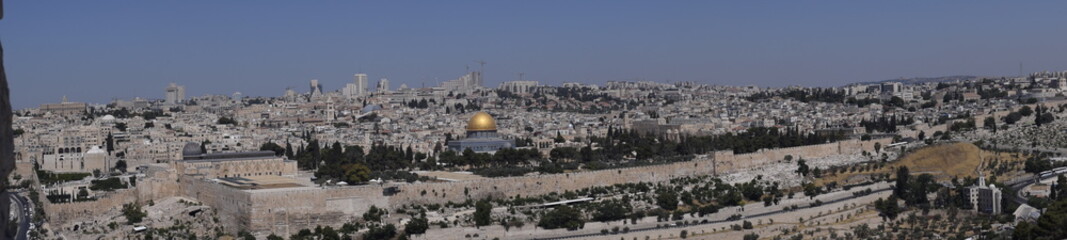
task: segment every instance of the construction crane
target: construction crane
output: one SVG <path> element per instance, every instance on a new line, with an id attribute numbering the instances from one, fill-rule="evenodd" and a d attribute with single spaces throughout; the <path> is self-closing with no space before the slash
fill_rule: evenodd
<path id="1" fill-rule="evenodd" d="M 475 60 L 474 62 L 479 64 L 480 66 L 480 67 L 479 71 L 484 72 L 484 65 L 488 62 L 486 62 L 483 60 Z"/>

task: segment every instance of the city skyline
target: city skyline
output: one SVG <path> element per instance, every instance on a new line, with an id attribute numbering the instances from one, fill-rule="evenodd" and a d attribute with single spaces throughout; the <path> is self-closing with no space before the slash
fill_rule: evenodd
<path id="1" fill-rule="evenodd" d="M 124 0 L 101 2 L 17 2 L 1 6 L 0 32 L 6 33 L 0 60 L 0 209 L 0 239 L 335 239 L 339 240 L 476 239 L 1067 239 L 1067 176 L 1067 70 L 1061 18 L 1066 2 L 662 2 L 621 0 L 506 2 L 476 0 L 440 2 L 147 2 Z"/>
<path id="2" fill-rule="evenodd" d="M 303 86 L 309 79 L 320 79 L 330 92 L 344 87 L 354 73 L 362 72 L 414 87 L 434 85 L 479 67 L 478 60 L 486 60 L 486 86 L 517 79 L 521 71 L 527 79 L 555 85 L 565 82 L 601 83 L 620 80 L 685 81 L 725 85 L 785 86 L 790 85 L 827 86 L 904 77 L 931 77 L 953 75 L 1004 76 L 1017 74 L 1022 63 L 1024 72 L 1067 69 L 1067 65 L 1054 60 L 1066 51 L 1055 44 L 1064 34 L 1056 31 L 1055 3 L 990 3 L 969 5 L 945 3 L 839 3 L 815 6 L 801 3 L 755 3 L 733 4 L 693 3 L 667 5 L 638 2 L 589 2 L 567 5 L 556 3 L 522 4 L 471 2 L 441 4 L 365 3 L 244 5 L 232 3 L 162 3 L 117 2 L 101 3 L 67 2 L 60 5 L 37 2 L 13 2 L 8 5 L 11 18 L 0 25 L 5 31 L 15 108 L 23 108 L 54 101 L 62 95 L 84 102 L 106 102 L 113 98 L 155 97 L 160 86 L 173 81 L 189 86 L 189 95 L 243 93 L 249 96 L 277 96 L 287 87 Z"/>

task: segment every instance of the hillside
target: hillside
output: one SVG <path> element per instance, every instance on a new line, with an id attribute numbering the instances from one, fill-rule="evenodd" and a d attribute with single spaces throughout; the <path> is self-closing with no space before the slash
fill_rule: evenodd
<path id="1" fill-rule="evenodd" d="M 920 84 L 932 82 L 952 82 L 957 80 L 962 81 L 971 80 L 979 78 L 978 76 L 962 75 L 956 75 L 952 76 L 932 77 L 921 77 L 903 78 L 884 80 L 880 81 L 866 82 L 861 82 L 856 84 L 873 84 L 889 82 L 900 82 L 906 84 Z"/>

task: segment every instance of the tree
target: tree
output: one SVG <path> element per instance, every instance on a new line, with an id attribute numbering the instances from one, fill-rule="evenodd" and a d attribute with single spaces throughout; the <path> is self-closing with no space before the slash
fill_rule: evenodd
<path id="1" fill-rule="evenodd" d="M 114 139 L 113 135 L 109 132 L 106 139 L 106 151 L 107 151 L 109 155 L 114 151 Z"/>
<path id="2" fill-rule="evenodd" d="M 368 210 L 368 211 L 364 213 L 362 217 L 363 217 L 364 221 L 371 222 L 378 222 L 382 221 L 381 216 L 385 214 L 385 210 L 376 207 L 376 206 L 372 205 Z"/>
<path id="3" fill-rule="evenodd" d="M 875 201 L 875 208 L 879 211 L 879 215 L 885 219 L 891 220 L 895 219 L 902 210 L 899 206 L 897 202 L 897 198 L 891 195 L 888 199 L 884 200 L 880 198 Z"/>
<path id="4" fill-rule="evenodd" d="M 266 142 L 261 145 L 259 149 L 261 151 L 273 151 L 275 154 L 275 156 L 281 156 L 285 154 L 286 149 L 279 145 L 272 142 Z"/>
<path id="5" fill-rule="evenodd" d="M 294 154 L 293 149 L 291 144 L 287 141 L 286 144 L 284 153 L 287 159 L 292 159 L 294 158 Z"/>
<path id="6" fill-rule="evenodd" d="M 808 199 L 812 199 L 820 193 L 820 188 L 813 183 L 808 182 L 810 183 L 807 183 L 803 184 L 803 191 L 805 195 L 806 196 L 810 198 Z"/>
<path id="7" fill-rule="evenodd" d="M 328 226 L 322 228 L 321 229 L 317 227 L 315 232 L 318 237 L 319 235 L 318 240 L 340 240 L 341 238 L 339 234 L 332 227 Z"/>
<path id="8" fill-rule="evenodd" d="M 284 240 L 283 238 L 272 233 L 268 237 L 267 235 L 267 240 Z"/>
<path id="9" fill-rule="evenodd" d="M 126 131 L 127 127 L 127 124 L 122 122 L 119 122 L 115 123 L 114 127 L 120 131 Z"/>
<path id="10" fill-rule="evenodd" d="M 1049 239 L 1063 239 L 1067 238 L 1067 228 L 1063 227 L 1067 225 L 1067 200 L 1059 200 L 1050 206 L 1033 225 L 1033 230 L 1034 236 L 1040 236 Z"/>
<path id="11" fill-rule="evenodd" d="M 370 226 L 368 231 L 363 235 L 363 240 L 383 240 L 392 239 L 396 234 L 396 227 L 392 224 L 388 224 L 383 226 L 374 225 Z"/>
<path id="12" fill-rule="evenodd" d="M 743 240 L 757 240 L 759 239 L 759 235 L 755 233 L 750 233 L 743 236 Z"/>
<path id="13" fill-rule="evenodd" d="M 927 196 L 928 193 L 936 190 L 938 186 L 934 180 L 932 175 L 928 174 L 920 174 L 915 180 L 910 182 L 907 191 L 907 198 L 904 198 L 906 205 L 912 206 L 921 205 L 925 205 L 929 203 Z"/>
<path id="14" fill-rule="evenodd" d="M 1038 115 L 1035 119 L 1035 123 L 1037 126 L 1041 126 L 1041 125 L 1053 122 L 1055 120 L 1055 116 L 1051 113 L 1045 113 Z"/>
<path id="15" fill-rule="evenodd" d="M 678 205 L 678 195 L 673 190 L 667 189 L 661 189 L 657 191 L 657 198 L 656 196 L 657 205 L 666 210 L 673 210 L 677 209 Z"/>
<path id="16" fill-rule="evenodd" d="M 996 132 L 997 128 L 996 126 L 996 122 L 994 117 L 990 116 L 991 117 L 988 117 L 984 120 L 983 127 L 987 129 L 991 129 L 994 132 Z"/>
<path id="17" fill-rule="evenodd" d="M 256 240 L 255 236 L 254 236 L 250 233 L 246 231 L 243 230 L 238 233 L 238 238 L 245 240 Z"/>
<path id="18" fill-rule="evenodd" d="M 867 239 L 874 235 L 874 232 L 866 223 L 853 227 L 853 235 L 858 239 Z"/>
<path id="19" fill-rule="evenodd" d="M 895 188 L 893 189 L 893 193 L 897 198 L 908 199 L 909 180 L 910 174 L 908 169 L 905 165 L 898 168 L 896 175 L 896 181 Z"/>
<path id="20" fill-rule="evenodd" d="M 115 164 L 115 169 L 118 170 L 123 173 L 127 172 L 127 164 L 125 160 L 117 160 Z"/>
<path id="21" fill-rule="evenodd" d="M 142 222 L 143 218 L 147 216 L 147 213 L 141 209 L 141 206 L 134 203 L 124 204 L 122 211 L 123 215 L 127 218 L 127 223 L 132 224 Z"/>
<path id="22" fill-rule="evenodd" d="M 545 229 L 550 229 L 565 228 L 569 230 L 576 230 L 584 227 L 584 221 L 581 216 L 581 212 L 578 210 L 565 205 L 557 208 L 545 214 L 539 221 L 537 225 Z"/>
<path id="23" fill-rule="evenodd" d="M 1033 110 L 1028 106 L 1024 106 L 1017 112 L 1024 117 L 1027 117 L 1033 114 Z"/>
<path id="24" fill-rule="evenodd" d="M 237 123 L 234 119 L 227 117 L 221 117 L 217 120 L 217 124 L 224 125 L 236 125 Z"/>
<path id="25" fill-rule="evenodd" d="M 805 160 L 803 159 L 801 159 L 797 161 L 798 168 L 796 171 L 796 173 L 798 173 L 802 176 L 807 176 L 807 175 L 810 171 L 810 169 Z"/>
<path id="26" fill-rule="evenodd" d="M 371 170 L 366 166 L 362 164 L 357 163 L 348 164 L 341 165 L 344 172 L 344 176 L 343 180 L 351 184 L 360 183 L 366 182 L 370 180 Z"/>
<path id="27" fill-rule="evenodd" d="M 475 204 L 475 208 L 474 219 L 477 226 L 486 226 L 491 224 L 491 214 L 492 206 L 490 202 L 486 200 L 480 200 Z"/>
<path id="28" fill-rule="evenodd" d="M 1012 234 L 1012 239 L 1021 240 L 1026 240 L 1037 239 L 1038 236 L 1034 235 L 1034 229 L 1035 229 L 1034 225 L 1026 221 L 1021 221 L 1016 225 L 1014 230 Z"/>
<path id="29" fill-rule="evenodd" d="M 625 219 L 631 211 L 631 206 L 630 206 L 622 201 L 616 200 L 607 200 L 602 202 L 595 208 L 596 212 L 593 213 L 593 220 L 601 222 L 607 222 Z"/>
<path id="30" fill-rule="evenodd" d="M 421 234 L 425 233 L 429 226 L 428 220 L 425 216 L 424 211 L 421 216 L 421 217 L 412 219 L 406 224 L 404 228 L 404 232 L 408 235 L 412 235 Z"/>
<path id="31" fill-rule="evenodd" d="M 1024 171 L 1027 172 L 1036 174 L 1040 173 L 1044 171 L 1050 170 L 1053 168 L 1052 164 L 1049 160 L 1045 159 L 1041 159 L 1037 157 L 1031 157 L 1024 161 Z"/>
<path id="32" fill-rule="evenodd" d="M 1057 189 L 1057 194 L 1056 199 L 1059 200 L 1067 200 L 1067 176 L 1063 175 L 1059 175 L 1057 178 L 1056 184 L 1055 185 Z"/>
<path id="33" fill-rule="evenodd" d="M 1021 113 L 1017 112 L 1012 112 L 1005 116 L 1004 118 L 1004 122 L 1007 124 L 1014 124 L 1019 121 L 1023 117 Z"/>

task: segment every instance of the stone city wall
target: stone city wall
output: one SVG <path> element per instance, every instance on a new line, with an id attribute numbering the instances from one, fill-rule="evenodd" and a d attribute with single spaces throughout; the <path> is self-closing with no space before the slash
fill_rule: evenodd
<path id="1" fill-rule="evenodd" d="M 180 193 L 187 197 L 195 199 L 206 205 L 211 207 L 217 211 L 220 221 L 226 229 L 234 230 L 252 224 L 249 219 L 251 206 L 251 193 L 223 185 L 210 181 L 187 176 L 182 176 L 178 178 L 181 188 Z"/>
<path id="2" fill-rule="evenodd" d="M 169 197 L 181 196 L 181 187 L 177 181 L 177 177 L 174 170 L 169 171 L 151 171 L 145 174 L 138 176 L 136 187 L 139 193 L 138 198 L 142 203 L 153 200 L 163 199 Z"/>
<path id="3" fill-rule="evenodd" d="M 809 158 L 819 158 L 837 155 L 843 155 L 860 154 L 865 151 L 874 153 L 874 145 L 877 143 L 884 147 L 892 143 L 892 138 L 881 138 L 867 141 L 862 141 L 853 139 L 824 144 L 772 149 L 762 149 L 754 153 L 734 154 L 731 150 L 723 151 L 717 151 L 712 154 L 718 165 L 718 173 L 722 173 L 733 172 L 768 164 L 785 159 L 787 155 L 791 155 L 794 159 Z"/>
<path id="4" fill-rule="evenodd" d="M 16 162 L 15 165 L 16 166 L 12 175 L 13 176 L 16 174 L 20 176 L 23 180 L 30 179 L 33 174 L 34 176 L 33 166 L 32 162 Z M 18 182 L 14 182 L 10 184 L 16 185 L 14 184 L 19 184 Z"/>
<path id="5" fill-rule="evenodd" d="M 737 154 L 728 151 L 718 152 L 692 161 L 658 165 L 572 173 L 497 178 L 452 182 L 374 185 L 339 187 L 310 187 L 252 190 L 239 190 L 212 182 L 188 177 L 180 177 L 181 195 L 196 199 L 218 210 L 222 222 L 262 235 L 273 233 L 285 236 L 305 228 L 313 228 L 320 225 L 337 227 L 346 222 L 357 219 L 372 206 L 392 209 L 411 204 L 442 204 L 450 202 L 458 203 L 490 197 L 499 198 L 518 196 L 534 196 L 578 190 L 584 188 L 636 182 L 660 182 L 679 177 L 715 174 L 743 169 L 784 159 L 784 155 L 792 155 L 796 158 L 815 158 L 843 154 L 857 154 L 863 151 L 873 152 L 874 143 L 889 144 L 890 139 L 878 139 L 869 141 L 849 140 L 825 144 L 779 149 L 763 150 L 755 153 Z M 383 195 L 384 189 L 395 186 L 400 191 L 390 196 Z M 231 230 L 239 228 L 226 227 Z"/>
<path id="6" fill-rule="evenodd" d="M 250 216 L 251 224 L 247 226 L 250 232 L 260 232 L 269 231 L 283 236 L 287 236 L 306 228 L 310 229 L 320 225 L 338 227 L 342 224 L 360 218 L 372 206 L 388 208 L 390 198 L 383 195 L 383 187 L 375 185 L 368 186 L 338 187 L 319 188 L 313 187 L 257 190 L 251 191 L 250 205 Z"/>
<path id="7" fill-rule="evenodd" d="M 400 192 L 392 197 L 390 206 L 395 207 L 408 204 L 443 204 L 448 202 L 461 203 L 468 199 L 499 198 L 518 196 L 533 196 L 544 195 L 555 192 L 559 193 L 597 186 L 608 186 L 616 184 L 636 182 L 659 182 L 683 176 L 707 175 L 716 173 L 714 161 L 705 159 L 669 164 L 585 172 L 499 178 L 466 181 L 434 183 L 402 184 L 398 185 Z"/>
<path id="8" fill-rule="evenodd" d="M 114 191 L 98 197 L 95 201 L 60 203 L 51 203 L 46 199 L 44 199 L 45 194 L 41 193 L 41 200 L 43 208 L 50 224 L 61 226 L 68 223 L 76 223 L 79 221 L 84 221 L 92 218 L 98 216 L 121 211 L 124 204 L 136 202 L 138 195 L 137 190 L 133 189 L 126 189 Z"/>
<path id="9" fill-rule="evenodd" d="M 271 233 L 290 235 L 299 229 L 310 228 L 320 225 L 337 227 L 350 220 L 358 219 L 372 205 L 389 209 L 411 204 L 443 204 L 448 202 L 459 203 L 469 199 L 498 198 L 518 196 L 534 196 L 578 190 L 584 188 L 636 182 L 660 182 L 679 177 L 715 174 L 743 169 L 784 159 L 785 155 L 792 155 L 796 158 L 816 158 L 842 154 L 857 154 L 863 151 L 873 152 L 875 142 L 887 146 L 892 139 L 876 139 L 869 141 L 849 140 L 826 144 L 767 150 L 745 154 L 734 154 L 729 151 L 716 152 L 709 157 L 698 158 L 692 161 L 658 165 L 585 172 L 497 178 L 453 182 L 375 185 L 325 188 L 314 187 L 244 191 L 236 191 L 219 185 L 220 191 L 241 192 L 251 196 L 242 196 L 237 200 L 230 200 L 245 206 L 247 210 L 230 211 L 225 214 L 246 214 L 249 224 L 243 225 L 250 231 L 262 236 Z M 382 191 L 391 186 L 396 186 L 399 192 L 391 196 L 384 196 Z M 201 200 L 214 207 L 221 208 L 207 201 Z"/>

